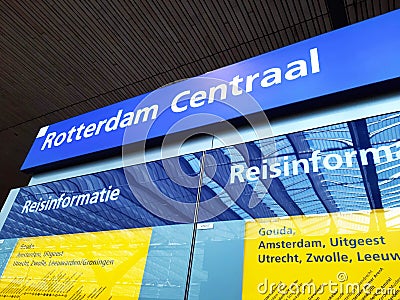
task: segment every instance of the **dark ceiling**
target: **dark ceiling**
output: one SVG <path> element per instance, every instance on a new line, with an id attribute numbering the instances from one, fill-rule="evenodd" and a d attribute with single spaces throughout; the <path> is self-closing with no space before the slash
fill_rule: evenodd
<path id="1" fill-rule="evenodd" d="M 23 186 L 28 183 L 30 176 L 22 173 L 19 169 L 39 129 L 43 126 L 153 90 L 173 81 L 198 75 L 308 38 L 400 8 L 400 0 L 317 0 L 211 1 L 207 0 L 189 1 L 81 1 L 77 0 L 53 1 L 26 1 L 0 0 L 0 100 L 2 112 L 0 116 L 0 204 L 2 204 L 11 188 Z"/>

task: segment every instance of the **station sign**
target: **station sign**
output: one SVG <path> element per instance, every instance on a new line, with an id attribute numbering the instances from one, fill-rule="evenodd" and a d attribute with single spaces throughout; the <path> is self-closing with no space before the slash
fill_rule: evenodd
<path id="1" fill-rule="evenodd" d="M 41 128 L 21 168 L 26 171 L 39 170 L 57 163 L 121 147 L 125 144 L 130 144 L 196 128 L 202 126 L 215 124 L 219 120 L 228 120 L 258 112 L 350 89 L 396 78 L 400 76 L 400 62 L 398 52 L 400 48 L 400 39 L 395 38 L 400 30 L 400 9 L 386 14 L 276 50 L 208 73 L 195 78 L 175 83 L 158 90 L 156 96 L 148 93 Z M 181 120 L 199 114 L 212 115 L 219 118 L 202 118 L 193 122 L 188 122 L 182 127 L 173 126 Z M 248 95 L 257 103 L 256 107 L 247 103 L 249 98 L 243 95 Z M 131 129 L 129 138 L 124 138 L 124 134 L 127 129 Z"/>

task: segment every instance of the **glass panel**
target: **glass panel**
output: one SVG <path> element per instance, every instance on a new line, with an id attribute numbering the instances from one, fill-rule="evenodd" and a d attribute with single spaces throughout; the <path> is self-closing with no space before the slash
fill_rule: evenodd
<path id="1" fill-rule="evenodd" d="M 7 297 L 41 299 L 41 297 L 60 297 L 71 299 L 183 299 L 185 290 L 193 229 L 194 211 L 196 199 L 200 163 L 194 154 L 118 169 L 22 188 L 17 196 L 1 232 L 0 255 L 0 271 L 4 272 L 0 282 L 0 295 Z"/>
<path id="2" fill-rule="evenodd" d="M 287 299 L 283 292 L 289 293 L 288 284 L 297 288 L 308 283 L 316 296 L 318 290 L 324 282 L 349 283 L 370 282 L 374 289 L 391 285 L 400 292 L 399 282 L 390 278 L 398 278 L 394 260 L 398 261 L 399 238 L 400 188 L 400 113 L 388 114 L 275 137 L 207 151 L 199 212 L 199 219 L 190 286 L 190 299 Z M 307 291 L 296 293 L 298 299 L 308 299 L 311 295 Z M 322 299 L 327 299 L 334 294 L 324 289 Z M 280 282 L 286 284 L 281 293 L 277 287 Z M 394 289 L 382 291 L 393 293 Z"/>
<path id="3" fill-rule="evenodd" d="M 191 277 L 189 299 L 194 300 L 223 299 L 241 299 L 242 289 L 243 264 L 244 250 L 244 221 L 230 221 L 199 224 L 196 241 Z"/>

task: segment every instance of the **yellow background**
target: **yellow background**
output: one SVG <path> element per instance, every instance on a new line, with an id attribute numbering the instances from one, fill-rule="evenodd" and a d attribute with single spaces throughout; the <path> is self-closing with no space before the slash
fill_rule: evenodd
<path id="1" fill-rule="evenodd" d="M 295 295 L 290 293 L 285 295 L 279 294 L 275 291 L 270 295 L 270 288 L 266 294 L 261 294 L 258 290 L 259 284 L 268 279 L 268 284 L 284 282 L 289 285 L 297 280 L 299 284 L 313 281 L 317 287 L 322 283 L 331 280 L 339 284 L 337 276 L 344 273 L 347 278 L 343 282 L 345 288 L 345 283 L 356 283 L 361 281 L 363 277 L 369 273 L 367 281 L 382 269 L 372 284 L 379 288 L 388 278 L 392 279 L 391 283 L 400 278 L 400 261 L 361 262 L 357 261 L 357 252 L 364 253 L 384 253 L 389 252 L 400 253 L 400 209 L 384 210 L 349 213 L 340 213 L 327 215 L 305 216 L 300 216 L 285 218 L 263 219 L 253 222 L 246 222 L 245 240 L 243 286 L 243 300 L 270 299 L 308 299 L 311 295 L 308 291 L 302 294 Z M 371 238 L 384 236 L 386 245 L 372 246 L 358 246 L 354 249 L 349 247 L 331 247 L 329 238 L 338 236 L 350 238 Z M 258 249 L 261 241 L 267 242 L 288 241 L 298 241 L 302 238 L 306 240 L 321 240 L 325 248 L 271 249 Z M 346 255 L 353 259 L 352 263 L 346 262 L 330 263 L 326 262 L 320 263 L 306 263 L 306 253 L 321 254 L 329 254 L 335 251 Z M 258 254 L 281 255 L 287 254 L 298 254 L 303 263 L 258 263 Z M 342 289 L 346 295 L 332 295 L 326 288 L 324 293 L 315 296 L 310 299 L 390 299 L 391 296 L 373 298 L 373 294 L 352 295 L 347 298 L 346 290 Z M 259 228 L 274 229 L 280 229 L 284 227 L 294 229 L 295 235 L 259 236 Z M 400 292 L 400 282 L 395 286 Z M 400 299 L 400 293 L 392 299 Z M 260 286 L 261 290 L 267 285 Z"/>
<path id="2" fill-rule="evenodd" d="M 98 296 L 92 299 L 138 299 L 140 291 L 152 230 L 150 228 L 124 230 L 43 237 L 27 238 L 19 240 L 0 281 L 0 295 L 9 297 L 13 295 L 18 299 L 70 299 L 70 297 L 78 299 L 88 299 L 89 294 Z M 50 260 L 62 260 L 67 261 L 72 259 L 79 260 L 86 259 L 90 260 L 105 259 L 113 259 L 115 264 L 106 266 L 96 265 L 60 266 L 12 266 L 15 261 L 44 261 L 48 264 Z M 31 253 L 38 252 L 42 254 L 42 258 L 18 258 L 17 253 Z M 64 251 L 63 256 L 50 258 L 43 256 L 44 251 Z M 21 246 L 34 244 L 34 249 L 24 250 Z M 63 290 L 64 295 L 57 296 L 57 291 Z M 29 289 L 29 286 L 36 286 L 36 289 Z"/>

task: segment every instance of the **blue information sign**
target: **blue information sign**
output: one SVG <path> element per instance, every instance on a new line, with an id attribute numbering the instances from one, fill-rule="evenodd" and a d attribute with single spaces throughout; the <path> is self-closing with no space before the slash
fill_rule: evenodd
<path id="1" fill-rule="evenodd" d="M 400 30 L 400 9 L 387 14 L 338 30 L 309 39 L 206 74 L 194 79 L 182 81 L 158 90 L 156 95 L 145 94 L 42 128 L 39 132 L 21 169 L 26 170 L 36 169 L 51 164 L 144 140 L 164 136 L 168 134 L 215 123 L 216 118 L 205 118 L 179 127 L 173 126 L 180 120 L 198 114 L 210 114 L 224 120 L 228 120 L 256 112 L 255 107 L 247 104 L 248 98 L 243 95 L 248 95 L 258 104 L 258 111 L 265 110 L 321 96 L 399 77 L 400 73 L 400 61 L 399 57 L 400 39 L 396 38 Z M 124 138 L 124 132 L 129 128 L 131 133 L 128 138 Z"/>

